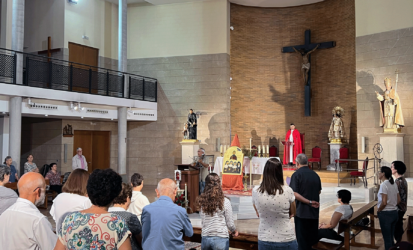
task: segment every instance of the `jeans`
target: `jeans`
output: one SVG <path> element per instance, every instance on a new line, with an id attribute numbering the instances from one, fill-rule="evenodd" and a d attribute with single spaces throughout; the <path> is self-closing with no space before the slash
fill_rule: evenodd
<path id="1" fill-rule="evenodd" d="M 200 181 L 199 184 L 199 194 L 203 193 L 203 192 L 205 188 L 205 182 Z"/>
<path id="2" fill-rule="evenodd" d="M 258 249 L 261 250 L 296 250 L 298 249 L 298 245 L 296 240 L 295 240 L 288 242 L 274 242 L 260 241 L 259 239 L 258 244 Z"/>
<path id="3" fill-rule="evenodd" d="M 382 211 L 378 213 L 378 216 L 381 229 L 385 246 L 385 250 L 387 250 L 391 248 L 394 244 L 394 235 L 396 224 L 398 220 L 398 214 L 397 210 L 392 210 L 390 211 Z"/>
<path id="4" fill-rule="evenodd" d="M 229 238 L 225 238 L 214 236 L 204 236 L 206 237 L 202 237 L 201 249 L 204 250 L 229 250 Z"/>
<path id="5" fill-rule="evenodd" d="M 396 241 L 396 242 L 400 242 L 403 234 L 404 233 L 403 226 L 403 218 L 406 211 L 400 211 L 399 209 L 398 214 L 398 220 L 395 227 L 394 237 Z"/>

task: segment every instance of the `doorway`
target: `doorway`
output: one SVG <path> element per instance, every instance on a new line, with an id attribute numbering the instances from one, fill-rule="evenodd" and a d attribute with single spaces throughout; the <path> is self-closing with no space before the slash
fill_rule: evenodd
<path id="1" fill-rule="evenodd" d="M 88 172 L 90 173 L 97 169 L 105 169 L 110 168 L 110 131 L 94 131 L 74 130 L 74 137 L 73 152 L 76 153 L 76 149 L 80 147 L 83 149 L 83 155 L 85 156 L 88 166 Z"/>

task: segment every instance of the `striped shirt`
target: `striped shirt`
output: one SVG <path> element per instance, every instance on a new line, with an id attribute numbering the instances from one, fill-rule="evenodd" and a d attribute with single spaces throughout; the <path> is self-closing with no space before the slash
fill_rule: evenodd
<path id="1" fill-rule="evenodd" d="M 202 221 L 202 237 L 211 236 L 215 236 L 225 238 L 229 238 L 228 229 L 232 232 L 236 230 L 233 219 L 232 208 L 231 203 L 228 198 L 224 198 L 224 211 L 218 210 L 213 216 L 203 213 L 201 208 L 200 214 Z"/>

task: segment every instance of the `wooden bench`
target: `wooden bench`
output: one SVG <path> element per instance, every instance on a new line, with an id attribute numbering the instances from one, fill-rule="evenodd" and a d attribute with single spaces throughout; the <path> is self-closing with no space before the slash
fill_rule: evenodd
<path id="1" fill-rule="evenodd" d="M 48 207 L 48 198 L 51 197 L 52 197 L 53 200 L 57 195 L 57 192 L 56 192 L 52 190 L 47 190 L 45 196 L 45 200 L 43 205 L 38 207 L 41 208 L 47 209 Z M 47 186 L 48 184 L 50 187 L 50 180 L 46 179 L 45 181 Z"/>
<path id="2" fill-rule="evenodd" d="M 15 190 L 18 190 L 17 186 L 17 182 L 12 182 L 14 183 L 7 183 L 4 185 L 7 189 L 8 188 Z"/>
<path id="3" fill-rule="evenodd" d="M 412 244 L 413 244 L 413 230 L 407 230 L 408 225 L 409 217 L 413 217 L 413 215 L 408 215 L 408 219 L 406 220 L 405 221 L 403 224 L 404 233 L 402 237 L 401 242 L 408 242 Z M 396 247 L 398 245 L 397 243 Z"/>
<path id="4" fill-rule="evenodd" d="M 243 233 L 239 233 L 239 237 L 230 237 L 230 247 L 248 250 L 258 250 L 258 235 L 249 234 Z M 184 237 L 185 242 L 186 241 L 197 242 L 201 243 L 202 239 L 202 228 L 197 227 L 193 227 L 193 229 L 194 233 L 192 237 Z"/>
<path id="5" fill-rule="evenodd" d="M 375 229 L 374 214 L 374 208 L 377 204 L 377 201 L 372 201 L 361 208 L 354 212 L 351 218 L 347 220 L 343 220 L 339 222 L 338 234 L 344 232 L 344 241 L 339 244 L 335 244 L 323 242 L 320 241 L 316 244 L 312 246 L 313 249 L 324 250 L 337 250 L 343 248 L 349 250 L 350 246 L 371 248 L 373 249 L 377 249 L 380 247 L 375 245 L 375 233 L 380 231 Z M 370 231 L 371 240 L 369 244 L 355 242 L 355 237 L 363 230 Z M 369 216 L 370 222 L 368 226 L 356 226 L 357 221 L 358 222 L 366 216 Z"/>

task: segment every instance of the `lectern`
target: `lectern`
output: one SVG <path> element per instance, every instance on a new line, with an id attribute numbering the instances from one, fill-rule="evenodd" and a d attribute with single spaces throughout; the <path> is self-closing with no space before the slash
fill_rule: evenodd
<path id="1" fill-rule="evenodd" d="M 193 171 L 187 170 L 183 170 L 185 171 L 181 171 L 181 175 L 182 179 L 180 182 L 180 189 L 184 189 L 185 188 L 185 184 L 187 184 L 187 195 L 189 203 L 190 211 L 186 211 L 189 213 L 193 213 L 197 211 L 196 208 L 196 198 L 198 197 L 199 193 L 199 170 L 191 170 Z"/>
<path id="2" fill-rule="evenodd" d="M 285 165 L 290 163 L 290 146 L 291 146 L 293 142 L 287 141 L 282 141 L 282 143 L 284 146 L 284 153 L 285 157 L 284 157 L 286 160 L 287 161 L 282 163 L 284 164 L 285 164 Z"/>

